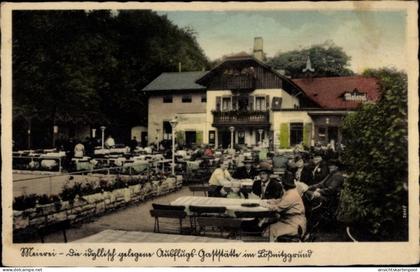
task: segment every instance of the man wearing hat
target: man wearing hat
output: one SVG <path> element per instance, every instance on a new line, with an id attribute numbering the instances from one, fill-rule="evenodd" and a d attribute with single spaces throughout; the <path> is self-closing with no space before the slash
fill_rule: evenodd
<path id="1" fill-rule="evenodd" d="M 243 161 L 244 165 L 245 166 L 238 167 L 234 173 L 233 176 L 233 178 L 238 179 L 251 179 L 253 180 L 257 174 L 258 174 L 256 170 L 253 166 L 253 160 L 251 160 L 247 159 Z"/>
<path id="2" fill-rule="evenodd" d="M 252 192 L 256 195 L 263 199 L 276 199 L 281 197 L 283 192 L 282 185 L 275 179 L 269 177 L 273 173 L 272 167 L 269 163 L 265 162 L 261 162 L 258 169 L 257 169 L 260 179 L 254 181 L 252 188 Z"/>

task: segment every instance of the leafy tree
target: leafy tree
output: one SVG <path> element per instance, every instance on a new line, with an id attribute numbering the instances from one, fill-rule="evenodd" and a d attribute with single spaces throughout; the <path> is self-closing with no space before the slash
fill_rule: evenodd
<path id="1" fill-rule="evenodd" d="M 129 137 L 131 126 L 147 124 L 147 96 L 139 91 L 162 72 L 177 71 L 179 61 L 184 71 L 197 70 L 208 67 L 207 59 L 197 42 L 192 29 L 188 28 L 182 29 L 174 25 L 164 16 L 160 16 L 150 10 L 122 11 L 115 14 L 105 10 L 95 11 L 14 11 L 13 17 L 13 103 L 14 117 L 23 117 L 29 125 L 34 117 L 45 122 L 43 128 L 47 136 L 52 137 L 52 126 L 56 124 L 69 125 L 89 125 L 97 126 L 105 124 L 118 140 Z M 23 130 L 15 129 L 22 134 Z"/>
<path id="2" fill-rule="evenodd" d="M 286 74 L 296 78 L 305 77 L 306 73 L 302 71 L 306 66 L 308 57 L 310 58 L 312 66 L 315 70 L 312 75 L 315 77 L 346 76 L 354 74 L 348 67 L 351 57 L 346 54 L 341 47 L 336 46 L 333 42 L 327 41 L 322 44 L 311 46 L 311 47 L 298 50 L 294 50 L 282 53 L 282 51 L 266 62 L 275 69 L 280 69 L 285 70 Z"/>
<path id="3" fill-rule="evenodd" d="M 343 159 L 351 174 L 345 183 L 342 193 L 339 217 L 343 220 L 347 220 L 356 224 L 358 230 L 365 230 L 372 239 L 383 240 L 402 240 L 407 239 L 407 217 L 402 215 L 407 212 L 407 192 L 406 188 L 408 175 L 407 108 L 407 78 L 404 73 L 393 69 L 366 70 L 363 75 L 378 77 L 381 93 L 381 99 L 376 104 L 370 103 L 363 105 L 360 110 L 347 116 L 344 121 L 343 132 L 346 147 L 343 155 Z"/>

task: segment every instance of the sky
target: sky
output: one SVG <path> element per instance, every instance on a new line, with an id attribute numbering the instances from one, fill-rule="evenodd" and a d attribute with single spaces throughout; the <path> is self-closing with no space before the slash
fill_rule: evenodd
<path id="1" fill-rule="evenodd" d="M 264 42 L 264 51 L 269 58 L 277 53 L 307 47 L 316 44 L 320 44 L 328 40 L 343 48 L 346 53 L 351 56 L 351 68 L 356 72 L 361 72 L 366 68 L 377 68 L 387 66 L 393 66 L 399 69 L 406 70 L 406 13 L 402 11 L 304 11 L 290 10 L 266 11 L 159 11 L 158 13 L 167 16 L 172 22 L 180 27 L 192 27 L 197 33 L 197 39 L 210 61 L 232 53 L 237 53 L 242 51 L 252 52 L 254 37 L 262 37 Z"/>

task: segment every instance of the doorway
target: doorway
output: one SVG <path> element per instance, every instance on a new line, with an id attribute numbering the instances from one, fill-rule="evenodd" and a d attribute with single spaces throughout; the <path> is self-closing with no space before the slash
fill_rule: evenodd
<path id="1" fill-rule="evenodd" d="M 221 144 L 222 148 L 224 148 L 225 149 L 229 147 L 231 139 L 230 131 L 226 130 L 219 130 L 218 135 L 218 141 L 219 147 Z"/>
<path id="2" fill-rule="evenodd" d="M 196 144 L 196 132 L 194 131 L 185 131 L 185 142 L 186 146 L 190 148 L 194 145 Z"/>

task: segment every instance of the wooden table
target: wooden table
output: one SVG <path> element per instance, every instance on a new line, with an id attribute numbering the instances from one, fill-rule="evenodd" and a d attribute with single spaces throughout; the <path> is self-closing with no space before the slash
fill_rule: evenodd
<path id="1" fill-rule="evenodd" d="M 187 235 L 182 235 L 168 234 L 147 232 L 135 231 L 109 230 L 105 230 L 99 233 L 77 240 L 70 242 L 73 243 L 157 243 L 161 242 L 166 243 L 195 243 L 204 243 L 209 242 L 222 243 L 226 242 L 230 243 L 235 242 L 242 242 L 241 240 L 237 240 L 207 237 Z"/>
<path id="2" fill-rule="evenodd" d="M 179 198 L 172 202 L 171 201 L 171 205 L 181 205 L 186 207 L 187 214 L 190 214 L 189 210 L 189 206 L 209 206 L 226 207 L 226 213 L 231 216 L 235 216 L 235 211 L 268 211 L 269 209 L 261 206 L 253 207 L 245 207 L 240 205 L 247 203 L 253 203 L 260 204 L 262 200 L 258 199 L 244 199 L 222 198 L 211 197 L 189 196 L 184 196 Z"/>

